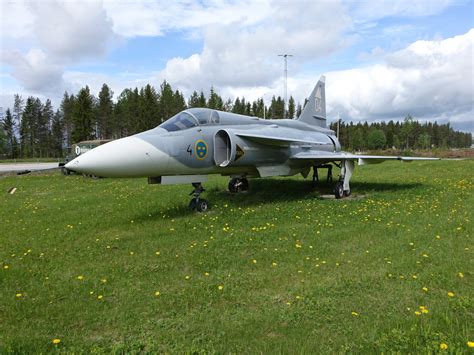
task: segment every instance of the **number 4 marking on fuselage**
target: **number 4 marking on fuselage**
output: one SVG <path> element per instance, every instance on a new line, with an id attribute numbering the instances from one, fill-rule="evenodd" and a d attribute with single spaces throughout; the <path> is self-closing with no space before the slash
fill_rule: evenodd
<path id="1" fill-rule="evenodd" d="M 190 156 L 192 156 L 192 152 L 191 145 L 188 145 L 187 152 L 188 152 Z"/>

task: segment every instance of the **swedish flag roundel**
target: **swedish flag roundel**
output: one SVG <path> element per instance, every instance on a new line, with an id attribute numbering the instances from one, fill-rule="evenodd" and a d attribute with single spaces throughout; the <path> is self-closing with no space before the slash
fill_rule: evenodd
<path id="1" fill-rule="evenodd" d="M 208 148 L 207 143 L 203 140 L 197 140 L 195 144 L 195 152 L 197 159 L 202 160 L 206 158 L 208 154 Z"/>

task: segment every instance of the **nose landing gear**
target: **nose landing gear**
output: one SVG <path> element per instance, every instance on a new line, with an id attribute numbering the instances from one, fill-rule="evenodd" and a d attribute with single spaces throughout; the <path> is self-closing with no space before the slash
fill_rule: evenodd
<path id="1" fill-rule="evenodd" d="M 205 191 L 201 183 L 192 183 L 194 190 L 189 194 L 194 196 L 191 200 L 189 204 L 189 208 L 192 210 L 196 209 L 199 212 L 205 212 L 209 209 L 208 202 L 204 199 L 200 199 L 200 194 Z"/>
<path id="2" fill-rule="evenodd" d="M 235 177 L 237 178 L 232 178 L 229 182 L 228 186 L 228 190 L 232 193 L 234 193 L 248 191 L 249 187 L 249 185 L 248 180 L 244 177 Z"/>

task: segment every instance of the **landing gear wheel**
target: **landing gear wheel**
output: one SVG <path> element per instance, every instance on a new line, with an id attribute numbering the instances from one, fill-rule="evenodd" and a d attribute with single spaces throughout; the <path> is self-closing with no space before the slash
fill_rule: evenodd
<path id="1" fill-rule="evenodd" d="M 243 191 L 244 192 L 249 190 L 249 183 L 247 179 L 246 178 L 242 178 L 241 181 L 241 191 Z"/>
<path id="2" fill-rule="evenodd" d="M 189 194 L 194 196 L 191 200 L 189 204 L 189 208 L 192 210 L 196 209 L 199 212 L 206 212 L 208 209 L 208 202 L 205 200 L 200 198 L 201 193 L 205 191 L 206 190 L 202 187 L 201 183 L 192 183 L 194 190 Z"/>
<path id="3" fill-rule="evenodd" d="M 244 178 L 233 178 L 229 181 L 228 188 L 231 193 L 234 193 L 248 191 L 249 187 L 248 179 Z"/>
<path id="4" fill-rule="evenodd" d="M 338 181 L 335 186 L 335 197 L 336 199 L 340 199 L 344 197 L 343 181 Z"/>
<path id="5" fill-rule="evenodd" d="M 196 208 L 198 212 L 206 212 L 208 209 L 208 202 L 204 199 L 199 199 L 196 204 Z"/>
<path id="6" fill-rule="evenodd" d="M 348 190 L 344 190 L 344 195 L 345 197 L 349 197 L 351 195 L 351 191 L 349 188 Z"/>
<path id="7" fill-rule="evenodd" d="M 70 170 L 64 167 L 62 167 L 61 170 L 63 174 L 64 175 L 66 175 L 64 176 L 70 175 Z"/>
<path id="8" fill-rule="evenodd" d="M 234 178 L 229 181 L 228 188 L 229 192 L 233 193 L 237 193 L 239 191 L 238 184 L 238 179 L 236 178 Z"/>

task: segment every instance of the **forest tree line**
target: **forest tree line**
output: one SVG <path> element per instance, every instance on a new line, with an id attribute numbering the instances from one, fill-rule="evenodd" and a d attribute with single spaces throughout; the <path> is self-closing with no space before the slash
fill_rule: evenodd
<path id="1" fill-rule="evenodd" d="M 266 106 L 262 98 L 252 102 L 238 96 L 235 100 L 225 100 L 211 87 L 209 95 L 205 95 L 203 91 L 194 91 L 187 100 L 179 90 L 174 90 L 165 80 L 157 90 L 149 84 L 142 88 L 126 89 L 113 102 L 113 91 L 104 83 L 96 98 L 87 86 L 82 88 L 75 94 L 65 92 L 59 107 L 55 110 L 48 98 L 44 103 L 39 98 L 29 97 L 25 100 L 19 95 L 15 95 L 13 109 L 7 109 L 1 122 L 0 133 L 0 156 L 6 158 L 63 157 L 68 146 L 81 141 L 96 139 L 115 139 L 131 135 L 157 126 L 177 113 L 187 108 L 202 107 L 252 116 L 279 119 L 286 117 L 291 118 L 298 117 L 302 110 L 302 106 L 296 103 L 293 97 L 289 98 L 286 112 L 283 98 L 273 96 L 270 105 Z M 470 147 L 472 139 L 472 134 L 454 131 L 449 125 L 439 125 L 435 122 L 422 124 L 409 116 L 402 122 L 360 123 L 354 124 L 341 122 L 339 126 L 340 142 L 345 149 L 359 150 L 366 149 L 379 149 L 390 147 L 401 149 L 440 147 Z M 337 131 L 337 123 L 332 123 L 330 128 Z"/>

